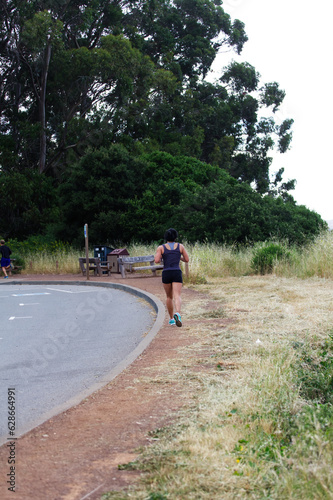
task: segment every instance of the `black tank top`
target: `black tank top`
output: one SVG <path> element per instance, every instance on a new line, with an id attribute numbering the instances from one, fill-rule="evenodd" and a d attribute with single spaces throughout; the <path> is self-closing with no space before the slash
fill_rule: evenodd
<path id="1" fill-rule="evenodd" d="M 164 270 L 171 270 L 180 269 L 180 264 L 179 266 L 181 255 L 179 245 L 179 243 L 177 243 L 177 247 L 172 250 L 168 249 L 165 244 L 163 244 L 164 252 L 163 254 Z"/>

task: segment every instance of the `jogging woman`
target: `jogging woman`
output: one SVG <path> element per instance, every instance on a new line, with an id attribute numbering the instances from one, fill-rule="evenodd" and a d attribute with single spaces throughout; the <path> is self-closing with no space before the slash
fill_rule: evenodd
<path id="1" fill-rule="evenodd" d="M 183 245 L 175 242 L 178 236 L 177 230 L 171 228 L 166 231 L 164 237 L 166 244 L 158 246 L 155 256 L 155 262 L 160 263 L 163 258 L 164 267 L 162 273 L 162 281 L 164 289 L 166 293 L 166 304 L 170 319 L 168 324 L 172 326 L 175 325 L 182 327 L 181 316 L 181 307 L 182 273 L 180 266 L 180 261 L 189 262 L 189 257 Z"/>

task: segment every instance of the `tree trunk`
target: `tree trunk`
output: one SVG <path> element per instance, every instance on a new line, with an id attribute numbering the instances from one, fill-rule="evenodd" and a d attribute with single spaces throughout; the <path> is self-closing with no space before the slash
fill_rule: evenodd
<path id="1" fill-rule="evenodd" d="M 49 66 L 51 55 L 51 45 L 49 41 L 45 49 L 45 55 L 43 72 L 41 80 L 41 84 L 39 100 L 39 110 L 41 131 L 40 132 L 40 144 L 39 167 L 39 173 L 44 173 L 46 166 L 46 101 L 46 93 L 47 79 Z"/>

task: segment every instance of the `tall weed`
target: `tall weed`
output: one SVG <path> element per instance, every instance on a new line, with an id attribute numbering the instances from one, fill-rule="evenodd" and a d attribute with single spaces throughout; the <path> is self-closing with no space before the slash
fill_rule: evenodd
<path id="1" fill-rule="evenodd" d="M 251 251 L 248 247 L 239 248 L 235 246 L 231 246 L 215 243 L 202 243 L 188 244 L 184 243 L 185 246 L 190 256 L 190 273 L 211 277 L 240 276 L 248 274 L 250 269 L 251 255 Z"/>
<path id="2" fill-rule="evenodd" d="M 306 278 L 311 277 L 333 278 L 333 231 L 327 231 L 318 236 L 315 241 L 308 246 L 301 250 L 301 257 L 295 270 L 296 277 Z"/>

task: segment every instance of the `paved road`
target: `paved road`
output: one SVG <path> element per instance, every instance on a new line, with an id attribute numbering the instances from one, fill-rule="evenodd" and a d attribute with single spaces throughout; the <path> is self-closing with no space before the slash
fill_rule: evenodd
<path id="1" fill-rule="evenodd" d="M 74 285 L 19 285 L 7 284 L 0 287 L 0 441 L 4 442 L 8 435 L 7 397 L 9 388 L 15 388 L 16 436 L 35 426 L 46 418 L 76 395 L 84 393 L 106 377 L 108 373 L 133 351 L 153 325 L 156 311 L 147 302 L 129 293 L 111 288 L 85 287 Z"/>

